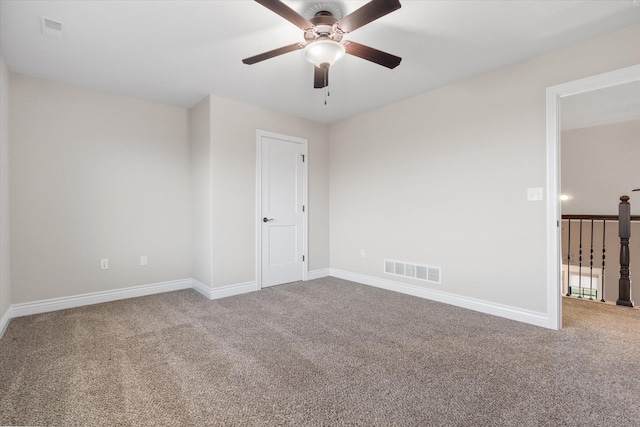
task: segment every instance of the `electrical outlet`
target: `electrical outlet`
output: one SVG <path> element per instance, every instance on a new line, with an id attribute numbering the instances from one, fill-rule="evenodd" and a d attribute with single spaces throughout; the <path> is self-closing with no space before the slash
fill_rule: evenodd
<path id="1" fill-rule="evenodd" d="M 108 263 L 108 259 L 101 259 L 101 264 L 100 262 L 101 269 L 108 269 L 109 267 Z"/>
<path id="2" fill-rule="evenodd" d="M 140 261 L 140 265 L 142 266 L 146 266 L 148 262 L 147 260 L 147 256 L 141 256 Z"/>

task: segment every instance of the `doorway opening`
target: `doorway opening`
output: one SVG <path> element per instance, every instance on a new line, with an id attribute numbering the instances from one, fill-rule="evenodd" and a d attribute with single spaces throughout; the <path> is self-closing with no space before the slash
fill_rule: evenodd
<path id="1" fill-rule="evenodd" d="M 561 246 L 561 202 L 560 197 L 561 187 L 560 170 L 561 172 L 560 155 L 561 125 L 560 116 L 561 100 L 568 97 L 628 83 L 640 81 L 640 64 L 618 70 L 578 80 L 547 88 L 547 195 L 547 233 L 548 237 L 547 258 L 547 299 L 548 326 L 552 329 L 560 329 L 562 325 L 562 312 L 561 295 L 562 291 Z"/>

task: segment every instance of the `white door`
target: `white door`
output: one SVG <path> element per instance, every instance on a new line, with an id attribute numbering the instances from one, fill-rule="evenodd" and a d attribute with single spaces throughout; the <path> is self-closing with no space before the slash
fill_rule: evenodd
<path id="1" fill-rule="evenodd" d="M 303 280 L 305 232 L 304 227 L 305 205 L 304 198 L 306 141 L 272 134 L 259 134 L 261 159 L 260 209 L 261 213 L 259 218 L 261 235 L 260 263 L 261 267 L 261 286 L 264 287 Z"/>

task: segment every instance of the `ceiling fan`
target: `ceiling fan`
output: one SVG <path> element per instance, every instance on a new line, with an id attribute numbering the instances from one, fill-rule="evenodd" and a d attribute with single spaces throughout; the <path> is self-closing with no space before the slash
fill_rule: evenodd
<path id="1" fill-rule="evenodd" d="M 343 36 L 367 24 L 400 8 L 402 4 L 397 0 L 372 0 L 348 15 L 339 19 L 335 18 L 333 13 L 328 10 L 321 10 L 315 13 L 314 17 L 308 20 L 279 0 L 254 0 L 262 5 L 297 26 L 304 31 L 305 42 L 296 43 L 243 59 L 243 63 L 251 65 L 283 54 L 302 49 L 305 58 L 314 65 L 314 88 L 323 88 L 328 86 L 328 75 L 329 67 L 346 53 L 392 69 L 399 65 L 402 58 L 350 40 L 342 40 Z"/>

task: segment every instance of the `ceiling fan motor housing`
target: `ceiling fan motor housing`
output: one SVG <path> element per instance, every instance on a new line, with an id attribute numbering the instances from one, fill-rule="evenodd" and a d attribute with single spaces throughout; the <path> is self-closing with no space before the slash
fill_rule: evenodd
<path id="1" fill-rule="evenodd" d="M 307 42 L 310 43 L 320 39 L 329 39 L 339 43 L 342 40 L 343 34 L 335 29 L 335 25 L 337 21 L 329 11 L 320 11 L 315 14 L 315 16 L 309 20 L 314 26 L 314 27 L 304 33 L 304 37 Z"/>

